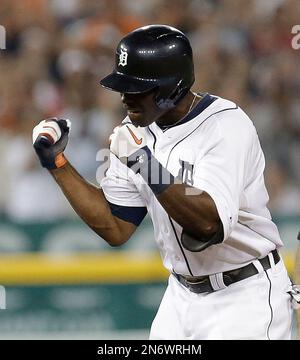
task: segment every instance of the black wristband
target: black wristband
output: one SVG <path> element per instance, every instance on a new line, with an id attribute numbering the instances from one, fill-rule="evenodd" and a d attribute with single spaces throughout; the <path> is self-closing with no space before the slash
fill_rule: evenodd
<path id="1" fill-rule="evenodd" d="M 175 183 L 175 179 L 173 175 L 165 168 L 159 162 L 152 154 L 149 148 L 146 146 L 137 151 L 127 159 L 127 166 L 131 168 L 135 173 L 139 173 L 147 183 L 155 195 L 159 194 L 166 190 L 170 185 Z"/>

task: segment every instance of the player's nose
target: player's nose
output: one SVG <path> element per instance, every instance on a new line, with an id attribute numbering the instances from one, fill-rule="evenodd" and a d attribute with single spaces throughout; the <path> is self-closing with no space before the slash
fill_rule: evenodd
<path id="1" fill-rule="evenodd" d="M 121 94 L 121 100 L 123 103 L 128 105 L 129 104 L 135 104 L 135 102 L 134 95 L 130 94 Z"/>

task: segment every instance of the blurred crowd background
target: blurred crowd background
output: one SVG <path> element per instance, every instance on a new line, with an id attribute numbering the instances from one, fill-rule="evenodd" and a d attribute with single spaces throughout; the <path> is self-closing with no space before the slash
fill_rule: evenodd
<path id="1" fill-rule="evenodd" d="M 292 215 L 300 214 L 300 169 L 299 165 L 300 143 L 300 50 L 294 50 L 291 45 L 291 27 L 299 22 L 300 4 L 299 0 L 172 0 L 21 0 L 1 0 L 0 11 L 0 24 L 7 28 L 6 50 L 0 51 L 0 210 L 1 214 L 16 221 L 52 221 L 63 216 L 71 218 L 74 214 L 45 170 L 40 167 L 31 146 L 31 134 L 33 126 L 42 119 L 53 116 L 71 118 L 73 127 L 71 139 L 67 152 L 69 159 L 84 177 L 96 183 L 96 171 L 99 164 L 96 160 L 96 151 L 107 146 L 109 133 L 124 117 L 119 95 L 100 88 L 98 80 L 112 70 L 114 59 L 114 50 L 121 37 L 135 28 L 146 24 L 159 23 L 172 25 L 184 31 L 191 41 L 194 50 L 196 81 L 193 90 L 215 94 L 237 102 L 249 115 L 256 125 L 267 160 L 266 180 L 271 199 L 269 205 L 273 213 Z"/>

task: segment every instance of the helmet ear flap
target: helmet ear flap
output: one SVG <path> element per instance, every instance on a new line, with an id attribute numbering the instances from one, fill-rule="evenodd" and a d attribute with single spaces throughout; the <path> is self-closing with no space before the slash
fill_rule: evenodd
<path id="1" fill-rule="evenodd" d="M 174 103 L 180 94 L 181 84 L 183 83 L 183 79 L 181 79 L 177 84 L 175 88 L 173 90 L 169 96 L 169 99 L 173 101 Z"/>
<path id="2" fill-rule="evenodd" d="M 164 109 L 170 109 L 174 107 L 174 100 L 179 96 L 180 90 L 180 84 L 182 83 L 182 79 L 176 84 L 175 88 L 171 88 L 168 86 L 160 86 L 156 98 L 156 102 L 159 108 Z"/>
<path id="3" fill-rule="evenodd" d="M 163 94 L 163 86 L 161 87 L 160 88 L 157 94 L 156 99 L 157 106 L 162 109 L 166 109 L 167 110 L 172 108 L 176 106 L 176 105 L 183 97 L 189 91 L 189 87 L 182 87 L 183 79 L 179 80 L 174 89 L 173 88 L 171 93 L 169 93 Z"/>

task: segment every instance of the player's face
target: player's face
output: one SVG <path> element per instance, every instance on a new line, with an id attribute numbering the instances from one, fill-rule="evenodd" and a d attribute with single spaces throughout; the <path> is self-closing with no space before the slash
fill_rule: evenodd
<path id="1" fill-rule="evenodd" d="M 156 121 L 167 111 L 161 110 L 156 104 L 155 100 L 156 90 L 145 93 L 139 94 L 121 94 L 121 98 L 123 103 L 124 108 L 127 110 L 127 114 L 134 125 L 143 127 L 147 126 Z"/>

